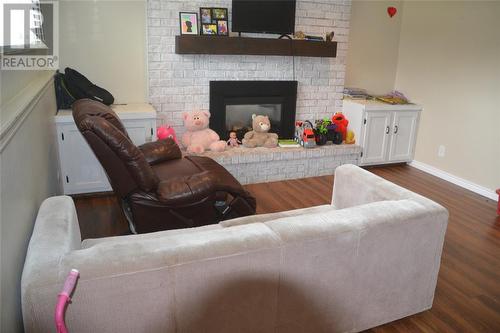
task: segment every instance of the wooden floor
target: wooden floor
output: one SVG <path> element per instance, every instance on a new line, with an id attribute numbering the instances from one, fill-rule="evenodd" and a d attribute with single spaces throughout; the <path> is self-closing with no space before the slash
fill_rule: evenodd
<path id="1" fill-rule="evenodd" d="M 442 262 L 433 306 L 431 310 L 366 331 L 374 332 L 500 332 L 500 219 L 496 214 L 496 203 L 459 187 L 406 165 L 397 166 L 369 168 L 371 172 L 438 202 L 449 210 L 450 218 L 445 240 Z M 332 176 L 321 177 L 246 186 L 257 198 L 258 213 L 274 212 L 329 203 L 331 198 L 333 180 Z M 108 236 L 126 234 L 128 229 L 114 197 L 75 198 L 83 238 Z"/>

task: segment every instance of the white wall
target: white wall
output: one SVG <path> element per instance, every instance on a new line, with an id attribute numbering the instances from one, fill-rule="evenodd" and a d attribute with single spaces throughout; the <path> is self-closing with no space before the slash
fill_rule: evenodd
<path id="1" fill-rule="evenodd" d="M 497 100 L 500 92 L 500 1 L 371 1 L 353 0 L 346 74 L 346 85 L 364 88 L 373 93 L 380 94 L 396 89 L 405 93 L 410 99 L 423 105 L 425 110 L 422 114 L 415 155 L 416 160 L 486 188 L 491 191 L 500 187 L 500 133 L 498 126 L 500 122 L 500 107 Z M 399 10 L 395 17 L 389 18 L 386 11 L 388 6 L 394 6 Z M 438 147 L 443 144 L 447 149 L 444 157 L 437 157 Z"/>
<path id="2" fill-rule="evenodd" d="M 436 2 L 406 1 L 404 5 L 399 50 L 399 60 L 397 70 L 396 88 L 424 106 L 420 124 L 415 159 L 492 190 L 500 187 L 500 75 L 500 2 L 465 1 L 457 2 L 448 1 Z M 438 148 L 441 144 L 446 147 L 445 157 L 438 157 Z"/>
<path id="3" fill-rule="evenodd" d="M 44 198 L 58 193 L 56 143 L 53 121 L 56 108 L 52 78 L 52 72 L 32 73 L 31 80 L 28 72 L 9 72 L 7 76 L 12 79 L 9 84 L 25 82 L 27 87 L 3 105 L 8 105 L 28 103 L 27 111 L 20 110 L 8 112 L 14 116 L 22 115 L 21 120 L 15 122 L 15 126 L 10 130 L 1 132 L 0 145 L 0 238 L 1 249 L 0 253 L 1 267 L 1 332 L 19 332 L 23 331 L 20 301 L 20 287 L 21 275 L 28 243 L 31 235 L 38 208 Z M 6 82 L 2 81 L 1 91 L 10 91 L 12 86 L 7 87 Z M 25 100 L 19 102 L 20 97 Z"/>
<path id="4" fill-rule="evenodd" d="M 353 0 L 352 4 L 346 74 L 345 85 L 349 87 L 365 88 L 372 94 L 384 94 L 394 89 L 398 57 L 399 40 L 402 12 L 402 1 L 377 1 Z M 396 7 L 398 11 L 396 15 L 391 18 L 387 13 L 388 6 Z"/>
<path id="5" fill-rule="evenodd" d="M 48 71 L 0 71 L 0 124 L 8 123 L 16 115 L 12 108 L 8 108 L 7 105 L 15 96 L 19 94 L 33 81 L 46 75 Z"/>
<path id="6" fill-rule="evenodd" d="M 146 67 L 146 0 L 104 1 L 60 1 L 60 68 L 70 67 L 79 71 L 95 84 L 110 91 L 115 98 L 115 103 L 147 102 Z"/>

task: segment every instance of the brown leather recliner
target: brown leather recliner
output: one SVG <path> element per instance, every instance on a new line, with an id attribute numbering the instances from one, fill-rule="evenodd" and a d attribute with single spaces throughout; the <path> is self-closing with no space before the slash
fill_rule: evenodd
<path id="1" fill-rule="evenodd" d="M 162 230 L 192 227 L 215 223 L 225 219 L 255 214 L 256 201 L 227 170 L 210 158 L 198 156 L 183 157 L 177 144 L 171 139 L 147 143 L 138 147 L 133 144 L 120 120 L 110 107 L 89 99 L 83 99 L 75 102 L 72 107 L 75 123 L 105 170 L 114 192 L 121 200 L 122 207 L 132 232 L 143 233 Z"/>

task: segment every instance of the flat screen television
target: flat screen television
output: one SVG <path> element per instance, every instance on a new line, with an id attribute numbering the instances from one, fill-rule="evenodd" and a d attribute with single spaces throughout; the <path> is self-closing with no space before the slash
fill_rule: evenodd
<path id="1" fill-rule="evenodd" d="M 296 1 L 292 0 L 271 1 L 265 0 L 255 0 L 251 1 L 245 0 L 232 0 L 232 32 L 263 33 L 282 34 L 293 34 L 295 31 L 295 23 Z"/>

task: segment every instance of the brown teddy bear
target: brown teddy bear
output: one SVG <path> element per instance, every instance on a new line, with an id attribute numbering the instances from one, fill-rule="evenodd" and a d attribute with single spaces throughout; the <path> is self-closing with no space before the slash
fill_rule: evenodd
<path id="1" fill-rule="evenodd" d="M 244 137 L 242 141 L 243 146 L 250 148 L 260 147 L 273 148 L 277 146 L 278 142 L 278 135 L 274 133 L 268 133 L 271 127 L 270 121 L 268 116 L 258 115 L 252 114 L 252 126 L 253 130 L 245 133 Z"/>

